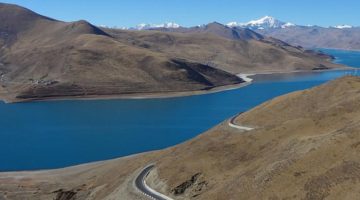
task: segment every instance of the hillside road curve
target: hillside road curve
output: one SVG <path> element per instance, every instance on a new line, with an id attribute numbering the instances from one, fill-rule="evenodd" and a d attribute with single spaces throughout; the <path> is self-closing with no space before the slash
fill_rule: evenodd
<path id="1" fill-rule="evenodd" d="M 146 179 L 150 172 L 155 166 L 156 165 L 152 164 L 147 166 L 139 173 L 135 180 L 135 187 L 142 193 L 150 199 L 157 200 L 173 200 L 172 198 L 168 197 L 167 196 L 156 191 L 149 187 L 146 183 Z"/>

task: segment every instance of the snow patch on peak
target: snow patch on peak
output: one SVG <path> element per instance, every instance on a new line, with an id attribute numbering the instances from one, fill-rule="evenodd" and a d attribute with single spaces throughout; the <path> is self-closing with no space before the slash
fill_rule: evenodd
<path id="1" fill-rule="evenodd" d="M 181 26 L 179 24 L 172 22 L 166 22 L 168 23 L 161 24 L 160 27 L 167 28 L 178 28 Z"/>
<path id="2" fill-rule="evenodd" d="M 344 25 L 346 24 L 342 25 L 333 26 L 333 28 L 342 29 L 353 28 L 353 26 L 349 25 Z"/>
<path id="3" fill-rule="evenodd" d="M 294 26 L 297 26 L 295 24 L 288 22 L 284 24 L 280 27 L 282 28 L 286 28 Z"/>
<path id="4" fill-rule="evenodd" d="M 143 30 L 151 27 L 151 25 L 150 24 L 142 23 L 140 24 L 139 24 L 134 28 L 138 30 Z"/>
<path id="5" fill-rule="evenodd" d="M 288 22 L 283 22 L 271 16 L 266 16 L 256 20 L 252 20 L 246 23 L 233 22 L 229 22 L 227 25 L 227 26 L 232 27 L 238 27 L 254 29 L 259 29 L 278 28 L 285 28 L 293 26 L 295 26 L 295 24 Z"/>
<path id="6" fill-rule="evenodd" d="M 276 26 L 279 21 L 273 17 L 269 16 L 266 16 L 257 20 L 252 20 L 245 24 L 248 25 L 254 25 L 252 26 L 261 25 L 269 25 L 271 27 Z"/>
<path id="7" fill-rule="evenodd" d="M 226 26 L 231 27 L 236 27 L 240 25 L 238 22 L 230 22 L 226 24 Z"/>
<path id="8" fill-rule="evenodd" d="M 173 22 L 165 22 L 167 23 L 159 24 L 154 24 L 142 23 L 137 25 L 136 27 L 130 29 L 140 30 L 144 30 L 160 28 L 178 28 L 182 27 L 178 24 Z"/>

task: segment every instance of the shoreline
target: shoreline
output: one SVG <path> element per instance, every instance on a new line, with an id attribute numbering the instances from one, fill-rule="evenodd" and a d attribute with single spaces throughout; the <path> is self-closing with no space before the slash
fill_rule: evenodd
<path id="1" fill-rule="evenodd" d="M 346 51 L 359 52 L 360 54 L 360 49 L 353 49 L 339 48 L 315 48 L 321 50 L 323 49 L 334 50 Z"/>
<path id="2" fill-rule="evenodd" d="M 126 100 L 149 99 L 173 98 L 209 94 L 232 90 L 247 86 L 250 84 L 252 79 L 246 77 L 247 81 L 243 79 L 244 82 L 228 85 L 214 87 L 209 89 L 189 91 L 171 92 L 161 92 L 155 93 L 157 92 L 141 93 L 126 94 L 112 95 L 99 95 L 77 96 L 70 96 L 41 98 L 17 99 L 0 99 L 6 103 L 23 103 L 30 102 L 53 101 L 70 101 L 74 100 L 78 101 L 95 100 Z"/>
<path id="3" fill-rule="evenodd" d="M 199 95 L 210 94 L 224 91 L 237 89 L 249 85 L 249 82 L 242 82 L 242 83 L 216 87 L 206 90 L 183 91 L 179 92 L 163 92 L 155 93 L 157 92 L 151 93 L 140 93 L 112 95 L 90 95 L 84 96 L 54 97 L 34 99 L 26 99 L 18 101 L 8 101 L 5 103 L 23 103 L 30 102 L 53 101 L 69 101 L 76 100 L 80 101 L 93 100 L 132 100 L 149 99 L 153 99 L 172 98 L 183 97 Z M 18 100 L 20 99 L 15 99 Z"/>
<path id="4" fill-rule="evenodd" d="M 279 74 L 284 74 L 301 73 L 318 73 L 325 72 L 336 71 L 351 70 L 355 70 L 360 68 L 352 67 L 344 65 L 344 67 L 338 68 L 327 69 L 319 70 L 303 70 L 285 71 L 269 71 L 255 72 L 257 71 L 251 72 L 243 73 L 248 76 L 264 75 Z"/>
<path id="5" fill-rule="evenodd" d="M 13 175 L 17 176 L 21 176 L 24 174 L 37 174 L 42 173 L 61 172 L 71 170 L 81 169 L 86 168 L 97 166 L 113 161 L 119 161 L 138 157 L 144 155 L 157 152 L 163 149 L 156 149 L 158 150 L 153 150 L 137 153 L 124 156 L 101 160 L 93 161 L 71 165 L 63 167 L 55 168 L 44 168 L 31 170 L 7 171 L 0 171 L 0 175 L 3 176 L 13 176 Z"/>

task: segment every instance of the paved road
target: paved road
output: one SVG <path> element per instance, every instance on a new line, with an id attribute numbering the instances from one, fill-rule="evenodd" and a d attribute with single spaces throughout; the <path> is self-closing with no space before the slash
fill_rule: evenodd
<path id="1" fill-rule="evenodd" d="M 173 200 L 173 199 L 162 194 L 149 187 L 146 183 L 146 179 L 151 170 L 156 166 L 152 164 L 153 165 L 149 165 L 142 170 L 135 180 L 135 187 L 146 196 L 152 199 L 157 200 Z M 243 113 L 241 113 L 233 117 L 229 120 L 229 126 L 238 129 L 248 131 L 253 130 L 254 128 L 236 125 L 235 122 L 236 117 Z"/>
<path id="2" fill-rule="evenodd" d="M 235 123 L 235 119 L 241 114 L 243 113 L 239 113 L 239 114 L 231 118 L 228 125 L 231 127 L 241 130 L 248 131 L 252 130 L 255 128 L 248 127 L 237 125 Z"/>
<path id="3" fill-rule="evenodd" d="M 146 196 L 152 199 L 157 200 L 173 200 L 173 199 L 162 194 L 152 189 L 146 184 L 145 180 L 146 178 L 150 172 L 154 167 L 154 165 L 150 165 L 146 167 L 145 167 L 136 178 L 135 181 L 135 187 Z"/>

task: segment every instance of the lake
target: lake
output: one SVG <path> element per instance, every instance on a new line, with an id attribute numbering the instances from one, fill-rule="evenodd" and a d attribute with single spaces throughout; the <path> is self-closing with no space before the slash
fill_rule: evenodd
<path id="1" fill-rule="evenodd" d="M 94 161 L 109 159 L 147 151 L 159 149 L 177 144 L 194 137 L 237 113 L 248 110 L 261 103 L 277 96 L 294 91 L 309 88 L 348 74 L 350 71 L 329 71 L 325 72 L 267 75 L 255 75 L 255 82 L 249 86 L 233 90 L 210 94 L 195 96 L 160 99 L 112 100 L 80 100 L 37 102 L 10 104 L 0 103 L 0 171 L 9 171 L 43 169 L 57 168 Z M 334 61 L 356 67 L 360 67 L 360 52 L 351 51 L 331 50 L 325 49 L 324 51 L 337 57 Z"/>

